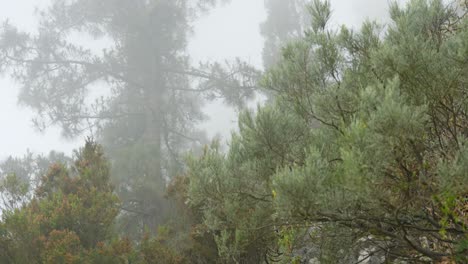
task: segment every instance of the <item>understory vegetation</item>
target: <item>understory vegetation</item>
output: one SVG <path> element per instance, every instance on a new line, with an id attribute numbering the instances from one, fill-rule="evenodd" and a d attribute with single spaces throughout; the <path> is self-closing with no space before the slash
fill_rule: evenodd
<path id="1" fill-rule="evenodd" d="M 148 16 L 144 7 L 113 9 L 107 6 L 127 1 L 102 1 L 106 14 L 93 14 L 93 1 L 71 1 L 83 7 L 60 5 L 58 0 L 44 17 L 44 26 L 37 37 L 19 32 L 12 25 L 5 25 L 0 36 L 0 70 L 10 71 L 22 86 L 20 100 L 37 111 L 39 123 L 59 124 L 69 136 L 77 135 L 90 119 L 100 133 L 70 158 L 54 153 L 50 156 L 8 160 L 0 167 L 5 174 L 1 179 L 0 263 L 371 263 L 468 263 L 468 5 L 467 1 L 413 0 L 404 5 L 390 4 L 390 22 L 385 25 L 368 20 L 358 30 L 330 25 L 332 7 L 328 1 L 294 2 L 292 16 L 301 20 L 287 29 L 282 44 L 267 42 L 264 55 L 265 69 L 264 73 L 239 60 L 226 64 L 208 64 L 192 69 L 183 54 L 188 20 L 186 1 L 155 1 L 157 16 Z M 203 101 L 222 97 L 226 103 L 241 108 L 237 132 L 233 132 L 226 148 L 221 141 L 204 138 L 194 125 L 203 119 L 200 109 Z M 114 41 L 115 49 L 96 56 L 66 42 L 67 29 L 107 36 Z M 114 96 L 87 106 L 83 103 L 85 90 L 93 81 L 106 81 L 115 91 Z M 248 99 L 261 92 L 269 99 L 254 109 L 243 108 Z M 266 41 L 281 38 L 267 21 L 263 27 Z M 271 14 L 281 16 L 280 6 L 268 0 Z M 150 19 L 164 17 L 163 7 L 175 15 L 160 21 Z M 215 1 L 205 1 L 199 12 L 215 5 Z M 123 26 L 124 18 L 134 22 Z M 71 22 L 82 17 L 78 25 Z"/>

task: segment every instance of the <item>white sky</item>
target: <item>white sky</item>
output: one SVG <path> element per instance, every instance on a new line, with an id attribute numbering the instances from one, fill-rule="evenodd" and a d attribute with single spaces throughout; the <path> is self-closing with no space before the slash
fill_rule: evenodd
<path id="1" fill-rule="evenodd" d="M 259 32 L 259 25 L 266 17 L 263 5 L 264 0 L 232 0 L 230 4 L 220 7 L 198 21 L 194 28 L 194 36 L 189 46 L 189 50 L 194 62 L 201 60 L 221 61 L 240 57 L 257 66 L 262 66 L 261 53 L 263 45 L 263 40 Z M 10 155 L 23 155 L 28 148 L 31 152 L 42 153 L 47 153 L 52 150 L 57 150 L 69 153 L 83 142 L 83 138 L 70 141 L 61 138 L 59 128 L 50 128 L 44 133 L 40 133 L 33 128 L 31 120 L 33 116 L 32 110 L 17 106 L 17 99 L 18 87 L 5 76 L 0 76 L 0 122 L 2 126 L 0 134 L 0 160 Z M 385 20 L 387 15 L 388 0 L 331 0 L 333 11 L 333 21 L 334 25 L 347 24 L 356 27 L 367 17 L 372 19 Z M 0 22 L 8 18 L 11 23 L 25 29 L 34 28 L 35 19 L 33 15 L 35 6 L 46 6 L 48 0 L 0 0 Z M 211 118 L 205 125 L 209 136 L 220 134 L 226 138 L 231 130 L 236 126 L 236 114 L 219 103 L 213 103 L 204 109 Z"/>

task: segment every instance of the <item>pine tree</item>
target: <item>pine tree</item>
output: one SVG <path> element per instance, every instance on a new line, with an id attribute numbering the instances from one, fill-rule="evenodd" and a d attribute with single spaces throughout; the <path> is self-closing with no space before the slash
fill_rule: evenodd
<path id="1" fill-rule="evenodd" d="M 224 96 L 229 102 L 240 103 L 253 94 L 257 71 L 248 65 L 238 61 L 226 67 L 216 63 L 203 65 L 196 69 L 190 66 L 190 59 L 186 52 L 187 39 L 193 12 L 198 13 L 199 8 L 212 6 L 217 1 L 132 1 L 126 0 L 94 1 L 77 0 L 73 1 L 53 1 L 49 9 L 40 12 L 40 22 L 37 35 L 20 32 L 7 22 L 3 25 L 0 41 L 0 59 L 3 72 L 10 72 L 21 86 L 19 101 L 37 112 L 36 126 L 43 129 L 51 125 L 62 126 L 64 136 L 73 137 L 92 130 L 97 139 L 104 144 L 114 164 L 113 177 L 118 186 L 117 191 L 124 201 L 126 211 L 122 216 L 136 221 L 127 223 L 135 228 L 130 233 L 141 235 L 145 228 L 155 231 L 164 218 L 167 205 L 162 197 L 168 179 L 180 172 L 181 166 L 180 153 L 204 139 L 195 127 L 203 118 L 200 108 L 205 97 Z M 93 40 L 104 42 L 108 48 L 101 50 L 94 49 L 85 43 Z M 90 41 L 78 41 L 76 35 Z"/>
<path id="2" fill-rule="evenodd" d="M 329 2 L 313 1 L 309 7 L 312 23 L 304 36 L 284 46 L 281 60 L 267 72 L 263 79 L 262 85 L 275 94 L 275 101 L 259 109 L 255 117 L 246 113 L 240 117 L 239 132 L 233 136 L 228 154 L 224 155 L 213 146 L 201 158 L 190 163 L 190 200 L 193 205 L 202 207 L 207 228 L 215 234 L 220 255 L 226 263 L 248 263 L 272 260 L 288 263 L 316 259 L 326 263 L 353 263 L 366 258 L 376 258 L 388 262 L 403 260 L 412 262 L 451 261 L 466 262 L 467 245 L 466 190 L 468 120 L 467 81 L 468 54 L 466 5 L 447 5 L 440 1 L 413 0 L 404 7 L 394 4 L 390 8 L 392 22 L 386 29 L 375 22 L 366 22 L 358 32 L 343 27 L 338 31 L 328 25 L 331 9 Z"/>

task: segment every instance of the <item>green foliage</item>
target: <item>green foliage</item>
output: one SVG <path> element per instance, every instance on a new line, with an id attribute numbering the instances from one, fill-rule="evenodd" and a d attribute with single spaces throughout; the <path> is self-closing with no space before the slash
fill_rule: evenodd
<path id="1" fill-rule="evenodd" d="M 120 237 L 115 225 L 121 205 L 110 182 L 110 164 L 104 156 L 101 146 L 92 141 L 87 140 L 85 147 L 75 153 L 75 161 L 68 166 L 59 163 L 52 165 L 35 188 L 32 199 L 23 203 L 20 207 L 2 211 L 2 220 L 0 224 L 0 263 L 7 263 L 104 263 L 135 263 L 139 264 L 158 263 L 178 264 L 187 263 L 217 263 L 217 254 L 213 250 L 215 241 L 210 235 L 195 226 L 201 224 L 201 217 L 185 204 L 187 189 L 187 181 L 173 182 L 169 195 L 179 207 L 177 211 L 186 221 L 176 222 L 171 226 L 160 226 L 157 231 L 158 235 L 153 237 L 147 235 L 141 240 L 132 240 Z M 15 179 L 12 175 L 10 182 L 16 187 Z"/>
<path id="2" fill-rule="evenodd" d="M 142 255 L 142 264 L 152 264 L 161 263 L 176 264 L 189 263 L 181 257 L 176 254 L 172 249 L 165 244 L 165 239 L 164 235 L 157 235 L 159 236 L 155 239 L 144 238 L 140 246 L 140 251 Z"/>
<path id="3" fill-rule="evenodd" d="M 0 183 L 0 194 L 2 205 L 3 210 L 11 210 L 21 205 L 21 203 L 28 199 L 29 188 L 30 188 L 29 182 L 22 181 L 16 174 L 8 174 L 4 176 Z"/>
<path id="4" fill-rule="evenodd" d="M 109 168 L 100 146 L 91 141 L 87 141 L 85 147 L 76 153 L 76 160 L 74 166 L 69 169 L 64 165 L 56 164 L 51 166 L 48 172 L 41 180 L 35 191 L 34 199 L 15 210 L 3 212 L 1 226 L 3 231 L 0 238 L 3 248 L 2 259 L 9 263 L 83 263 L 88 251 L 96 247 L 99 243 L 109 240 L 113 234 L 113 222 L 119 211 L 119 203 L 109 182 Z"/>
<path id="5" fill-rule="evenodd" d="M 325 263 L 352 263 L 362 261 L 362 254 L 388 262 L 466 262 L 468 229 L 467 209 L 468 133 L 468 5 L 445 5 L 441 0 L 412 0 L 404 8 L 394 3 L 390 9 L 392 22 L 385 28 L 373 22 L 366 22 L 358 32 L 343 27 L 338 32 L 329 26 L 330 2 L 313 1 L 307 8 L 311 16 L 309 30 L 283 48 L 281 59 L 263 76 L 262 85 L 276 98 L 254 112 L 244 111 L 239 116 L 239 132 L 233 133 L 227 153 L 215 141 L 198 155 L 187 155 L 185 174 L 179 156 L 189 145 L 188 134 L 194 132 L 192 124 L 201 118 L 197 98 L 178 91 L 178 87 L 188 87 L 188 78 L 177 78 L 165 71 L 169 65 L 180 71 L 188 70 L 186 58 L 176 51 L 183 50 L 187 24 L 184 1 L 131 4 L 127 2 L 115 10 L 103 8 L 103 14 L 86 13 L 101 6 L 96 2 L 79 10 L 56 3 L 50 13 L 55 20 L 44 19 L 44 24 L 62 28 L 56 21 L 69 22 L 85 13 L 85 24 L 71 26 L 97 36 L 107 34 L 122 45 L 102 58 L 59 42 L 53 48 L 63 50 L 64 59 L 74 59 L 77 54 L 89 61 L 77 63 L 52 62 L 62 79 L 42 80 L 38 72 L 48 70 L 48 63 L 31 63 L 28 58 L 43 58 L 48 50 L 16 50 L 23 44 L 50 44 L 55 33 L 44 27 L 38 37 L 33 39 L 5 24 L 0 44 L 6 67 L 19 67 L 17 78 L 24 83 L 23 99 L 41 112 L 52 112 L 45 117 L 61 123 L 71 133 L 80 129 L 80 122 L 68 116 L 81 104 L 68 101 L 69 96 L 81 102 L 81 89 L 75 89 L 52 105 L 27 100 L 47 91 L 57 95 L 56 88 L 74 88 L 107 77 L 118 92 L 101 114 L 120 109 L 120 100 L 127 102 L 124 110 L 139 113 L 136 117 L 111 118 L 100 132 L 112 156 L 112 170 L 99 145 L 90 141 L 78 152 L 74 164 L 53 164 L 30 196 L 29 169 L 14 175 L 6 170 L 0 185 L 0 191 L 7 201 L 0 225 L 0 262 L 13 263 L 300 263 L 315 259 Z M 210 79 L 201 86 L 209 91 L 208 98 L 227 94 L 230 103 L 240 104 L 249 91 L 234 92 L 226 87 L 210 91 L 226 81 L 237 88 L 253 79 L 253 74 L 242 83 L 218 65 L 211 65 Z M 120 222 L 138 214 L 134 222 L 127 222 L 135 242 L 141 233 L 157 233 L 153 238 L 148 234 L 138 244 L 119 236 L 114 227 L 121 208 Z M 272 39 L 302 27 L 285 17 L 291 23 L 281 30 L 268 22 L 264 26 Z M 167 193 L 172 210 L 160 203 L 166 179 L 175 174 L 184 174 L 173 179 Z M 294 11 L 298 3 L 268 1 L 269 11 L 276 14 L 283 5 Z M 154 217 L 164 211 L 175 215 L 168 224 L 157 228 L 159 220 Z M 115 174 L 124 203 L 119 202 L 110 181 L 111 170 Z M 132 73 L 114 68 L 121 58 L 138 71 Z M 144 60 L 156 41 L 152 37 L 162 38 L 151 60 Z M 133 24 L 121 26 L 127 15 L 136 19 Z M 143 81 L 142 93 L 134 92 L 139 86 L 128 80 Z M 71 70 L 80 72 L 80 79 L 69 76 Z M 159 18 L 167 18 L 161 26 L 153 27 Z M 151 31 L 149 35 L 135 29 L 141 27 Z M 197 77 L 206 78 L 205 72 L 195 71 Z M 246 73 L 254 71 L 243 64 Z M 162 60 L 163 54 L 175 55 Z"/>
<path id="6" fill-rule="evenodd" d="M 67 231 L 61 231 L 55 230 L 50 233 L 48 238 L 44 243 L 44 251 L 41 255 L 43 263 L 66 263 L 75 264 L 82 263 L 83 261 L 81 256 L 82 248 L 79 237 L 73 232 Z"/>
<path id="7" fill-rule="evenodd" d="M 218 245 L 218 251 L 223 261 L 229 263 L 233 262 L 252 263 L 260 262 L 268 251 L 267 246 L 276 240 L 274 223 L 273 196 L 271 184 L 272 177 L 278 168 L 286 167 L 291 168 L 303 163 L 305 156 L 305 147 L 309 131 L 307 126 L 301 123 L 298 118 L 291 114 L 286 110 L 273 107 L 258 108 L 258 112 L 254 118 L 253 113 L 245 112 L 239 118 L 239 134 L 233 136 L 228 155 L 221 153 L 218 143 L 206 148 L 201 158 L 189 158 L 188 162 L 190 170 L 189 175 L 190 180 L 189 197 L 191 206 L 200 207 L 203 211 L 204 223 L 215 235 L 215 239 Z"/>
<path id="8" fill-rule="evenodd" d="M 20 207 L 25 203 L 30 201 L 33 191 L 32 190 L 41 177 L 46 174 L 50 165 L 59 162 L 65 164 L 71 160 L 63 154 L 52 151 L 47 156 L 39 155 L 34 155 L 29 152 L 20 158 L 10 157 L 0 163 L 0 169 L 1 173 L 0 178 L 0 198 L 2 202 L 0 207 L 4 210 L 12 210 Z"/>
<path id="9" fill-rule="evenodd" d="M 387 261 L 402 259 L 415 262 L 463 259 L 466 254 L 467 221 L 466 216 L 467 175 L 466 142 L 468 135 L 468 61 L 467 5 L 447 5 L 439 0 L 428 1 L 413 0 L 404 7 L 394 4 L 389 8 L 393 21 L 386 29 L 374 22 L 365 22 L 358 33 L 344 27 L 339 31 L 329 28 L 330 6 L 328 2 L 315 1 L 309 6 L 311 25 L 305 36 L 285 46 L 281 60 L 265 74 L 262 85 L 276 95 L 276 101 L 258 109 L 256 114 L 244 113 L 239 116 L 239 133 L 233 135 L 228 154 L 222 153 L 216 145 L 206 149 L 202 157 L 189 159 L 190 178 L 189 199 L 191 205 L 202 208 L 205 226 L 214 233 L 220 256 L 226 263 L 260 263 L 268 258 L 283 261 L 307 260 L 307 256 L 297 253 L 305 242 L 306 248 L 315 250 L 312 256 L 326 263 L 345 263 L 358 261 L 357 253 L 371 249 L 370 256 L 382 256 Z"/>
<path id="10" fill-rule="evenodd" d="M 202 63 L 196 68 L 192 67 L 187 49 L 187 42 L 193 20 L 202 12 L 222 1 L 212 0 L 181 1 L 165 0 L 118 0 L 91 2 L 87 0 L 60 1 L 53 0 L 47 9 L 38 11 L 39 21 L 35 33 L 22 32 L 6 21 L 0 29 L 0 72 L 10 74 L 20 85 L 19 101 L 36 112 L 35 126 L 45 130 L 51 123 L 60 126 L 65 137 L 76 137 L 90 130 L 105 147 L 113 166 L 113 181 L 126 211 L 119 222 L 122 232 L 139 240 L 147 227 L 155 234 L 158 225 L 163 223 L 169 214 L 168 205 L 163 196 L 167 181 L 182 172 L 181 153 L 199 144 L 205 138 L 196 125 L 205 118 L 201 110 L 206 99 L 223 98 L 229 104 L 239 106 L 253 96 L 259 72 L 253 67 L 239 60 L 229 63 Z M 101 51 L 93 47 L 96 42 L 107 44 Z"/>
<path id="11" fill-rule="evenodd" d="M 174 179 L 169 186 L 167 196 L 175 210 L 171 220 L 166 228 L 166 239 L 168 245 L 186 260 L 190 260 L 190 263 L 219 263 L 218 252 L 214 237 L 203 222 L 201 208 L 196 206 L 190 206 L 188 199 L 188 191 L 190 178 L 186 176 L 181 176 Z M 162 234 L 159 231 L 158 236 Z"/>

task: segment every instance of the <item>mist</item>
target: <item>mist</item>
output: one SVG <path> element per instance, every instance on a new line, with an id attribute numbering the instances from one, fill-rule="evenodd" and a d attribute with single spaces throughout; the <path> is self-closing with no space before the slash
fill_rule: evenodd
<path id="1" fill-rule="evenodd" d="M 218 7 L 194 22 L 192 35 L 188 48 L 194 63 L 201 61 L 222 61 L 239 57 L 260 68 L 263 66 L 261 56 L 264 41 L 259 30 L 260 24 L 267 18 L 262 1 L 237 0 Z M 6 76 L 1 79 L 2 88 L 1 101 L 2 112 L 1 119 L 3 123 L 8 123 L 10 129 L 4 131 L 5 135 L 1 140 L 2 149 L 0 157 L 17 156 L 23 155 L 28 150 L 39 153 L 47 153 L 52 150 L 62 151 L 71 154 L 71 151 L 79 146 L 84 137 L 77 140 L 64 139 L 60 134 L 60 129 L 53 126 L 44 131 L 39 131 L 33 127 L 32 120 L 34 113 L 25 107 L 17 104 L 17 85 Z M 384 0 L 374 1 L 367 1 L 361 0 L 349 1 L 331 0 L 333 8 L 333 23 L 337 26 L 344 24 L 357 28 L 365 19 L 387 20 L 388 1 Z M 24 30 L 34 31 L 37 21 L 36 10 L 46 7 L 49 2 L 48 0 L 35 1 L 29 0 L 16 2 L 3 3 L 0 9 L 0 17 L 9 21 Z M 237 121 L 237 114 L 230 108 L 225 106 L 220 102 L 214 102 L 207 105 L 205 111 L 210 117 L 204 125 L 210 137 L 220 136 L 226 140 L 230 135 L 231 130 L 235 129 Z"/>
<path id="2" fill-rule="evenodd" d="M 466 1 L 384 0 L 24 0 L 0 2 L 0 121 L 3 125 L 0 141 L 0 263 L 8 263 L 320 263 L 454 263 L 467 261 L 466 181 L 468 128 L 466 21 L 468 6 Z"/>

